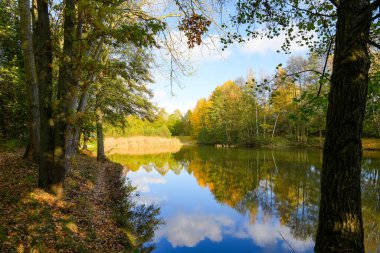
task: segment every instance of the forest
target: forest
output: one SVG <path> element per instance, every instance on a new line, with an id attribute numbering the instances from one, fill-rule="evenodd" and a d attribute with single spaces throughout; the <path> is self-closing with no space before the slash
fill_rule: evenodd
<path id="1" fill-rule="evenodd" d="M 285 67 L 279 66 L 275 75 L 265 75 L 258 79 L 251 69 L 245 78 L 242 77 L 234 81 L 228 81 L 217 87 L 207 99 L 199 99 L 195 107 L 184 115 L 177 111 L 167 117 L 167 124 L 172 136 L 191 135 L 200 143 L 207 144 L 240 144 L 250 146 L 259 146 L 264 144 L 280 142 L 274 137 L 283 137 L 289 145 L 300 144 L 310 144 L 322 147 L 325 133 L 326 115 L 328 100 L 328 90 L 326 86 L 320 87 L 320 74 L 307 71 L 311 69 L 322 71 L 322 59 L 312 55 L 307 59 L 303 57 L 290 57 Z M 363 137 L 380 138 L 380 123 L 379 82 L 380 70 L 378 62 L 379 56 L 377 52 L 374 56 L 374 62 L 372 66 L 368 90 L 367 107 L 363 127 Z"/>
<path id="2" fill-rule="evenodd" d="M 261 78 L 256 77 L 253 70 L 249 70 L 246 77 L 241 77 L 233 81 L 229 80 L 215 89 L 207 99 L 203 98 L 198 100 L 195 107 L 184 114 L 178 110 L 170 114 L 162 110 L 158 112 L 152 124 L 132 116 L 127 117 L 127 124 L 123 127 L 116 128 L 108 127 L 106 131 L 108 135 L 115 136 L 191 136 L 201 144 L 217 144 L 255 146 L 261 146 L 269 143 L 278 144 L 285 141 L 284 145 L 311 145 L 323 147 L 328 99 L 328 86 L 320 86 L 320 76 L 318 72 L 322 72 L 324 59 L 312 54 L 309 58 L 298 56 L 291 56 L 285 66 L 279 65 L 274 75 L 262 74 Z M 366 110 L 363 126 L 362 138 L 380 138 L 380 102 L 379 79 L 380 73 L 379 54 L 374 51 L 372 67 L 370 71 Z M 331 59 L 327 71 L 331 72 Z M 307 71 L 311 69 L 317 72 Z"/>
<path id="3" fill-rule="evenodd" d="M 57 1 L 34 0 L 0 1 L 0 197 L 4 200 L 0 208 L 0 251 L 57 252 L 62 249 L 66 252 L 97 252 L 106 244 L 110 252 L 149 252 L 155 248 L 149 244 L 162 221 L 159 217 L 160 207 L 153 205 L 137 204 L 134 188 L 123 175 L 124 167 L 107 159 L 104 136 L 192 136 L 198 143 L 228 146 L 262 146 L 284 142 L 292 146 L 308 145 L 323 148 L 318 219 L 315 235 L 315 252 L 365 252 L 361 196 L 362 137 L 380 138 L 380 0 L 326 0 L 320 1 L 238 0 L 234 1 L 204 0 L 169 1 L 170 6 L 163 12 L 157 11 L 158 1 L 69 0 Z M 222 50 L 258 38 L 272 39 L 283 36 L 284 40 L 278 51 L 291 54 L 293 43 L 307 47 L 310 52 L 307 57 L 289 57 L 286 63 L 278 65 L 272 74 L 258 74 L 249 69 L 245 77 L 219 84 L 208 98 L 199 99 L 195 107 L 184 114 L 178 110 L 169 115 L 154 104 L 151 84 L 155 81 L 154 70 L 158 49 L 163 51 L 169 67 L 170 87 L 179 73 L 185 73 L 184 60 L 171 42 L 173 27 L 185 37 L 180 44 L 191 50 L 203 44 L 214 30 L 219 31 Z M 81 144 L 96 139 L 96 154 L 83 150 Z M 223 16 L 223 8 L 233 10 L 230 15 Z M 13 212 L 16 222 L 10 217 Z"/>

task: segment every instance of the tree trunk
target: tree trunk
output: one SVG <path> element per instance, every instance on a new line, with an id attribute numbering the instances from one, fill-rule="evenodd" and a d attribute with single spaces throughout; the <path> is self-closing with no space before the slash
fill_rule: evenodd
<path id="1" fill-rule="evenodd" d="M 271 140 L 273 144 L 273 140 L 276 128 L 279 115 L 281 114 L 279 113 L 278 113 L 275 120 L 274 127 L 272 133 Z"/>
<path id="2" fill-rule="evenodd" d="M 96 110 L 97 120 L 96 126 L 97 128 L 97 160 L 100 161 L 105 161 L 106 159 L 105 153 L 104 150 L 104 145 L 103 126 L 103 117 L 102 113 L 100 109 L 98 109 Z"/>
<path id="3" fill-rule="evenodd" d="M 75 5 L 74 0 L 65 0 L 64 17 L 64 39 L 62 63 L 59 73 L 58 92 L 57 97 L 60 105 L 58 113 L 57 122 L 55 130 L 55 150 L 59 150 L 54 157 L 54 171 L 52 180 L 52 184 L 59 187 L 63 186 L 64 180 L 67 172 L 70 166 L 70 152 L 69 148 L 73 138 L 73 124 L 75 113 L 74 114 L 75 103 L 75 99 L 78 95 L 75 89 L 76 83 L 75 84 L 74 69 L 75 60 L 74 51 L 75 27 Z"/>
<path id="4" fill-rule="evenodd" d="M 256 139 L 260 138 L 259 137 L 259 133 L 258 122 L 258 105 L 256 101 L 255 108 L 255 118 L 256 134 Z"/>
<path id="5" fill-rule="evenodd" d="M 340 2 L 337 12 L 338 17 L 336 31 L 334 59 L 328 110 L 325 141 L 323 155 L 323 164 L 321 180 L 321 194 L 318 231 L 316 239 L 315 252 L 319 253 L 326 252 L 364 252 L 362 212 L 361 207 L 361 188 L 360 184 L 362 151 L 361 140 L 362 128 L 365 110 L 368 81 L 368 73 L 370 62 L 367 47 L 371 17 L 370 0 L 347 0 Z"/>
<path id="6" fill-rule="evenodd" d="M 53 157 L 54 143 L 53 128 L 54 122 L 52 118 L 52 106 L 51 108 L 53 91 L 52 78 L 52 55 L 51 38 L 49 14 L 48 5 L 47 1 L 41 0 L 37 0 L 37 8 L 38 16 L 35 21 L 35 38 L 34 43 L 37 72 L 38 73 L 39 93 L 40 123 L 40 133 L 39 176 L 38 185 L 43 188 L 47 188 L 51 182 L 51 178 L 53 166 Z"/>
<path id="7" fill-rule="evenodd" d="M 97 73 L 95 72 L 91 74 L 91 76 L 84 83 L 84 84 L 81 89 L 81 94 L 78 105 L 77 110 L 77 114 L 79 113 L 83 113 L 85 110 L 88 102 L 90 90 L 89 89 L 91 85 L 95 82 L 97 77 Z M 79 146 L 80 135 L 81 129 L 81 125 L 77 123 L 74 127 L 74 134 L 73 138 L 72 147 L 70 147 L 74 150 L 77 150 Z M 103 49 L 103 38 L 101 38 L 98 45 L 96 50 L 93 56 L 94 59 L 99 60 Z"/>
<path id="8" fill-rule="evenodd" d="M 87 152 L 88 148 L 89 134 L 85 131 L 83 133 L 83 150 L 86 150 Z"/>
<path id="9" fill-rule="evenodd" d="M 29 0 L 19 0 L 18 2 L 20 18 L 20 32 L 21 42 L 24 59 L 25 74 L 26 80 L 29 110 L 30 114 L 29 119 L 29 144 L 27 150 L 26 148 L 25 157 L 29 160 L 34 162 L 38 162 L 40 135 L 40 125 L 38 89 L 38 80 L 33 43 L 33 36 L 31 28 L 32 26 L 32 19 L 30 10 L 31 6 Z"/>
<path id="10" fill-rule="evenodd" d="M 79 149 L 80 129 L 80 125 L 78 121 L 78 107 L 81 105 L 78 105 L 79 99 L 80 87 L 79 66 L 81 62 L 81 45 L 83 30 L 83 11 L 78 9 L 77 22 L 75 33 L 75 39 L 76 43 L 73 43 L 74 56 L 76 65 L 72 71 L 73 75 L 73 81 L 71 91 L 72 89 L 73 93 L 71 97 L 70 106 L 70 110 L 71 118 L 75 118 L 74 123 L 68 122 L 71 129 L 69 137 L 66 141 L 66 159 L 68 162 L 72 159 L 75 154 Z M 68 170 L 70 170 L 70 164 L 69 162 L 67 165 Z M 84 103 L 82 112 L 86 106 Z"/>

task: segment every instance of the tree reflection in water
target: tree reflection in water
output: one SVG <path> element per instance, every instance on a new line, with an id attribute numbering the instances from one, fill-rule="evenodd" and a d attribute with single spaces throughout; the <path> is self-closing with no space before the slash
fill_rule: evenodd
<path id="1" fill-rule="evenodd" d="M 263 213 L 263 223 L 269 221 L 272 217 L 276 217 L 280 220 L 280 224 L 287 227 L 295 239 L 302 241 L 311 240 L 315 238 L 318 221 L 318 213 L 321 159 L 321 151 L 292 150 L 238 149 L 218 149 L 211 147 L 183 147 L 180 152 L 173 154 L 145 155 L 141 156 L 113 155 L 111 159 L 121 163 L 133 171 L 142 170 L 150 171 L 154 170 L 163 175 L 171 171 L 178 175 L 182 173 L 187 173 L 193 176 L 201 187 L 209 189 L 216 201 L 223 205 L 228 205 L 243 215 L 248 215 L 251 225 L 255 225 L 259 212 Z M 362 175 L 363 213 L 365 229 L 366 252 L 378 252 L 380 248 L 380 160 L 379 153 L 364 154 Z M 209 238 L 220 239 L 218 234 L 208 236 Z M 187 246 L 194 245 L 196 241 L 189 241 Z"/>

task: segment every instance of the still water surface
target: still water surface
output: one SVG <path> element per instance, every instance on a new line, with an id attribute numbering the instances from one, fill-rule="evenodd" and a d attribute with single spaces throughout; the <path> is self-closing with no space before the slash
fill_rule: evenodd
<path id="1" fill-rule="evenodd" d="M 243 149 L 219 149 L 212 147 L 183 147 L 178 153 L 133 156 L 112 154 L 111 159 L 120 163 L 130 169 L 127 175 L 140 192 L 140 202 L 161 206 L 161 215 L 165 222 L 156 233 L 154 241 L 156 246 L 155 253 L 170 252 L 221 252 L 303 252 L 313 252 L 314 241 L 318 220 L 319 189 L 322 157 L 320 150 L 295 150 Z M 364 152 L 362 180 L 366 252 L 380 252 L 380 152 Z"/>

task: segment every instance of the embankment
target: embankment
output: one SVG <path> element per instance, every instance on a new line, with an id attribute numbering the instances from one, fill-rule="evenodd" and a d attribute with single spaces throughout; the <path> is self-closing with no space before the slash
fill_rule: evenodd
<path id="1" fill-rule="evenodd" d="M 140 228 L 142 224 L 133 224 L 127 223 L 133 219 L 127 215 L 134 215 L 136 204 L 132 199 L 133 187 L 124 183 L 122 175 L 123 167 L 118 164 L 110 162 L 98 163 L 95 158 L 83 154 L 77 156 L 74 165 L 65 182 L 65 188 L 63 196 L 59 199 L 56 195 L 36 187 L 37 177 L 37 166 L 21 158 L 22 150 L 9 152 L 0 150 L 0 252 L 131 252 L 135 249 L 141 247 L 144 242 L 136 232 L 136 225 Z M 159 221 L 155 216 L 159 209 L 151 209 L 155 211 L 149 218 L 152 223 L 145 226 L 151 235 Z M 123 199 L 129 200 L 123 203 Z"/>

